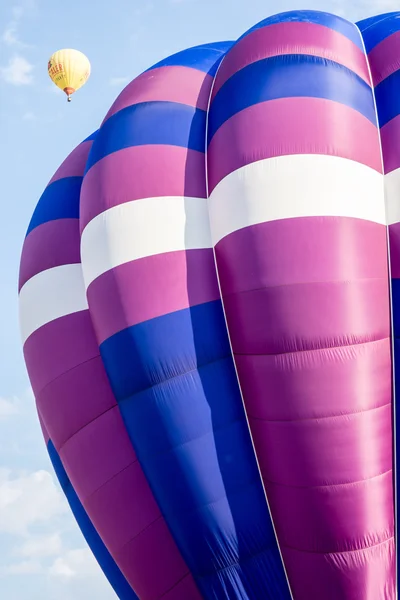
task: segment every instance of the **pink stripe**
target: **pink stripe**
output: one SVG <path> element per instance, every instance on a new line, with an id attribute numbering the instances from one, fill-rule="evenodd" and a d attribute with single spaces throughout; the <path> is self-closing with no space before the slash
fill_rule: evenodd
<path id="1" fill-rule="evenodd" d="M 188 572 L 187 568 L 162 517 L 140 465 L 136 460 L 102 364 L 88 313 L 83 311 L 52 322 L 35 332 L 25 344 L 25 354 L 29 374 L 38 399 L 38 405 L 50 434 L 55 433 L 67 473 L 90 518 L 112 555 L 124 572 L 133 589 L 143 589 L 143 598 L 159 598 L 152 593 L 156 589 L 166 593 L 183 579 Z M 131 554 L 134 540 L 142 557 L 135 562 Z M 159 531 L 157 536 L 153 535 L 155 523 Z"/>
<path id="2" fill-rule="evenodd" d="M 350 40 L 338 32 L 324 26 L 311 23 L 287 22 L 270 25 L 256 30 L 243 38 L 233 46 L 224 59 L 218 72 L 213 90 L 212 97 L 216 95 L 226 81 L 238 71 L 253 63 L 270 57 L 288 54 L 302 54 L 322 57 L 336 62 L 352 70 L 370 85 L 370 80 L 366 57 L 362 51 Z"/>
<path id="3" fill-rule="evenodd" d="M 387 247 L 385 226 L 365 220 L 341 217 L 303 217 L 267 222 L 241 229 L 221 240 L 216 247 L 216 253 L 219 275 L 223 283 L 223 291 L 225 295 L 261 287 L 289 285 L 294 282 L 343 281 L 383 278 L 387 278 Z M 249 269 L 250 250 L 257 259 L 252 261 Z"/>
<path id="4" fill-rule="evenodd" d="M 280 546 L 291 584 L 292 591 L 296 600 L 310 599 L 338 600 L 344 598 L 351 600 L 383 598 L 387 600 L 395 600 L 395 569 L 393 497 L 393 474 L 390 472 L 381 477 L 349 486 L 310 488 L 290 488 L 290 494 L 284 487 L 268 485 L 267 492 L 272 511 L 279 516 L 279 521 L 286 520 L 287 524 L 285 532 L 278 530 L 279 539 L 284 538 Z M 335 539 L 333 534 L 342 520 L 342 507 L 350 516 L 345 526 L 344 535 L 352 543 L 340 545 L 341 551 L 335 552 Z M 321 533 L 325 541 L 325 551 L 301 551 L 298 543 L 300 539 L 308 541 L 307 548 L 315 548 Z M 299 514 L 305 517 L 300 519 Z"/>
<path id="5" fill-rule="evenodd" d="M 99 344 L 116 333 L 136 324 L 186 308 L 215 300 L 220 298 L 213 253 L 212 249 L 173 252 L 151 256 L 121 265 L 104 274 L 94 281 L 88 289 L 88 301 L 93 322 Z"/>
<path id="6" fill-rule="evenodd" d="M 95 527 L 131 585 L 142 598 L 158 598 L 187 574 L 187 568 L 178 552 L 164 520 L 161 515 L 139 463 L 135 462 L 106 483 L 83 503 Z M 135 555 L 135 547 L 141 558 Z"/>
<path id="7" fill-rule="evenodd" d="M 293 283 L 285 286 L 261 288 L 227 296 L 223 293 L 224 305 L 234 353 L 243 354 L 279 354 L 325 348 L 332 348 L 380 340 L 389 337 L 389 294 L 387 278 L 373 279 L 336 282 Z M 268 328 L 260 327 L 260 323 L 269 323 Z M 363 306 L 357 308 L 359 299 Z M 221 276 L 221 285 L 224 290 Z"/>
<path id="8" fill-rule="evenodd" d="M 141 600 L 155 600 L 168 598 L 170 600 L 201 600 L 202 597 L 196 588 L 191 576 L 186 574 L 187 569 L 177 554 L 172 551 L 171 537 L 164 519 L 160 519 L 153 522 L 150 526 L 127 545 L 118 556 L 118 563 L 127 578 L 135 581 L 135 591 Z M 189 591 L 189 596 L 183 596 L 184 589 Z M 190 579 L 184 584 L 185 579 Z"/>
<path id="9" fill-rule="evenodd" d="M 61 449 L 60 456 L 67 472 L 71 474 L 73 486 L 82 502 L 88 498 L 114 477 L 135 463 L 137 459 L 120 413 L 119 407 L 116 405 L 111 409 L 87 423 L 85 427 L 76 432 L 64 445 Z M 76 379 L 76 374 L 70 372 L 70 380 Z"/>
<path id="10" fill-rule="evenodd" d="M 392 74 L 400 69 L 400 31 L 397 31 L 382 41 L 372 49 L 368 56 L 370 65 L 372 78 L 374 86 L 376 86 Z"/>
<path id="11" fill-rule="evenodd" d="M 58 169 L 49 182 L 48 185 L 60 179 L 70 177 L 82 177 L 84 172 L 88 156 L 93 142 L 93 140 L 88 140 L 90 141 L 83 142 L 74 149 L 65 160 Z"/>
<path id="12" fill-rule="evenodd" d="M 90 423 L 116 406 L 116 401 L 104 369 L 101 357 L 98 356 L 63 372 L 43 388 L 36 396 L 38 408 L 42 414 L 51 433 L 52 440 L 59 453 L 66 442 Z M 75 335 L 80 336 L 81 332 L 75 330 Z M 47 356 L 45 364 L 50 361 Z"/>
<path id="13" fill-rule="evenodd" d="M 250 423 L 264 481 L 292 487 L 339 486 L 377 477 L 392 470 L 392 411 L 390 390 L 386 399 L 389 404 L 375 409 L 370 409 L 354 414 L 346 414 L 328 418 L 282 421 L 274 422 L 251 418 Z M 344 550 L 341 546 L 333 547 L 343 542 L 343 536 L 338 539 L 336 530 L 331 531 L 332 538 L 328 543 L 320 531 L 319 541 L 320 547 L 311 549 L 321 551 Z M 390 364 L 384 375 L 389 379 Z M 347 526 L 351 525 L 352 519 L 344 521 Z M 325 528 L 331 526 L 324 520 Z M 361 521 L 361 527 L 365 528 L 365 522 Z M 279 447 L 279 454 L 273 451 Z M 346 356 L 344 351 L 341 356 Z"/>
<path id="14" fill-rule="evenodd" d="M 378 130 L 371 122 L 358 112 L 340 103 L 318 98 L 284 98 L 256 104 L 236 114 L 223 124 L 212 139 L 208 151 L 208 171 L 210 191 L 226 176 L 235 170 L 259 160 L 278 156 L 300 154 L 319 154 L 337 156 L 350 159 L 366 165 L 382 173 L 381 157 Z"/>
<path id="15" fill-rule="evenodd" d="M 19 283 L 19 291 L 26 282 L 39 273 L 48 269 L 63 265 L 80 263 L 80 238 L 79 223 L 78 219 L 60 219 L 47 222 L 33 229 L 26 238 L 23 247 L 20 264 Z"/>
<path id="16" fill-rule="evenodd" d="M 301 573 L 295 562 L 286 564 L 290 581 L 296 591 L 296 599 L 354 597 L 367 585 L 368 570 L 363 561 L 363 547 L 383 542 L 393 535 L 394 509 L 392 483 L 392 405 L 389 296 L 385 227 L 352 219 L 322 217 L 265 223 L 236 232 L 217 246 L 217 262 L 226 315 L 241 386 L 263 478 L 282 550 L 297 549 L 303 568 Z M 383 586 L 383 577 L 394 570 L 394 557 L 382 549 L 373 580 Z M 315 571 L 315 564 L 302 559 L 303 555 L 322 553 L 326 569 Z M 348 565 L 347 555 L 331 557 L 337 552 L 351 552 L 355 559 L 345 572 L 341 567 L 341 559 Z M 359 587 L 352 596 L 352 581 L 358 578 Z M 331 580 L 335 593 L 331 594 Z"/>
<path id="17" fill-rule="evenodd" d="M 400 146 L 399 142 L 400 136 L 400 115 L 398 115 L 381 128 L 381 139 L 385 173 L 389 173 L 399 168 L 400 168 Z"/>
<path id="18" fill-rule="evenodd" d="M 345 353 L 339 348 L 306 351 L 301 354 L 289 353 L 278 355 L 236 355 L 236 363 L 241 384 L 248 392 L 246 405 L 248 416 L 268 421 L 285 421 L 323 418 L 382 407 L 391 399 L 391 379 L 386 377 L 391 367 L 390 340 L 386 338 L 375 342 L 348 346 Z M 358 381 L 353 373 L 364 373 L 364 394 L 359 394 Z M 280 390 L 281 403 L 274 402 L 275 390 Z M 263 403 L 258 401 L 263 396 Z"/>
<path id="19" fill-rule="evenodd" d="M 207 111 L 210 92 L 213 79 L 210 75 L 192 68 L 181 66 L 165 66 L 144 72 L 127 85 L 110 108 L 103 122 L 124 108 L 144 102 L 159 101 L 177 102 L 198 108 Z"/>
<path id="20" fill-rule="evenodd" d="M 32 387 L 36 397 L 51 382 L 69 370 L 74 368 L 87 361 L 99 356 L 99 349 L 94 334 L 88 309 L 53 320 L 34 332 L 26 341 L 24 347 L 24 356 Z"/>
<path id="21" fill-rule="evenodd" d="M 133 200 L 151 197 L 174 196 L 206 197 L 205 176 L 205 157 L 203 153 L 174 146 L 166 146 L 148 145 L 150 146 L 131 147 L 111 154 L 104 158 L 93 166 L 84 179 L 81 192 L 81 208 L 80 227 L 82 231 L 91 220 L 108 209 Z"/>
<path id="22" fill-rule="evenodd" d="M 391 273 L 392 278 L 400 279 L 400 222 L 389 226 L 389 235 L 390 251 Z"/>

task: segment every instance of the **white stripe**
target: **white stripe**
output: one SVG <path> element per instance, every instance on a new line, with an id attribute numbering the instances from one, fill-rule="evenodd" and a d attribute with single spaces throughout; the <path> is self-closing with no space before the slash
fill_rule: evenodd
<path id="1" fill-rule="evenodd" d="M 387 213 L 387 224 L 389 225 L 400 222 L 400 169 L 397 169 L 386 175 L 385 176 L 386 209 Z"/>
<path id="2" fill-rule="evenodd" d="M 266 159 L 244 166 L 225 177 L 212 192 L 209 201 L 209 210 L 213 245 L 231 233 L 245 227 L 274 220 L 310 216 L 334 216 L 353 217 L 386 224 L 383 176 L 373 169 L 354 161 L 338 157 L 321 155 L 292 155 Z"/>
<path id="3" fill-rule="evenodd" d="M 81 264 L 68 264 L 49 269 L 41 272 L 26 282 L 19 293 L 19 313 L 21 336 L 24 343 L 32 333 L 44 325 L 60 317 L 87 309 L 87 303 Z"/>
<path id="4" fill-rule="evenodd" d="M 116 206 L 95 217 L 84 229 L 81 240 L 81 258 L 86 288 L 100 275 L 122 264 L 145 257 L 168 252 L 189 249 L 211 248 L 211 240 L 208 213 L 207 200 L 200 198 L 170 197 L 158 197 L 132 201 Z"/>

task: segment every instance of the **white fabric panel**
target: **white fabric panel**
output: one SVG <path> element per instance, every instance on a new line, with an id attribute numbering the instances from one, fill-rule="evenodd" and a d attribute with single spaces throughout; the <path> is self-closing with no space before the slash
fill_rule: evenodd
<path id="1" fill-rule="evenodd" d="M 397 169 L 385 175 L 386 212 L 387 216 L 387 224 L 390 225 L 400 222 L 400 169 Z"/>
<path id="2" fill-rule="evenodd" d="M 207 200 L 200 198 L 176 197 L 158 197 L 132 201 L 112 208 L 95 217 L 84 229 L 81 240 L 81 257 L 85 283 L 86 287 L 103 273 L 122 264 L 138 259 L 167 252 L 192 249 L 211 248 L 211 241 Z"/>
<path id="3" fill-rule="evenodd" d="M 81 264 L 70 264 L 56 267 L 41 272 L 26 282 L 19 293 L 19 313 L 21 336 L 24 343 L 32 333 L 44 325 L 56 319 L 88 308 Z"/>
<path id="4" fill-rule="evenodd" d="M 213 245 L 231 233 L 248 226 L 275 220 L 299 217 L 318 216 L 334 216 L 353 217 L 368 220 L 386 225 L 383 176 L 371 168 L 354 161 L 338 157 L 321 155 L 291 155 L 265 159 L 245 166 L 233 172 L 224 178 L 213 191 L 209 199 L 209 210 Z"/>

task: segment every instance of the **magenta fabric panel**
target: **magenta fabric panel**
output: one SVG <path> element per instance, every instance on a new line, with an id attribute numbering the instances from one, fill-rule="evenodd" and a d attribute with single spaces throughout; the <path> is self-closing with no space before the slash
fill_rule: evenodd
<path id="1" fill-rule="evenodd" d="M 229 59 L 222 62 L 213 91 L 213 98 L 226 81 L 238 71 L 257 61 L 274 56 L 296 54 L 305 54 L 322 57 L 337 62 L 353 71 L 366 82 L 370 84 L 369 72 L 363 52 L 349 39 L 340 33 L 323 25 L 313 23 L 290 21 L 265 26 L 257 29 L 242 38 L 232 49 L 229 54 Z"/>
<path id="2" fill-rule="evenodd" d="M 369 86 L 367 58 L 351 41 L 341 42 L 337 33 L 321 37 L 322 52 L 311 44 L 308 53 L 290 49 L 291 35 L 302 26 L 290 22 L 276 37 L 273 48 L 273 25 L 248 33 L 226 56 L 217 75 L 209 118 L 212 127 L 208 150 L 208 166 L 212 229 L 224 230 L 212 217 L 233 222 L 230 232 L 216 241 L 215 250 L 220 284 L 231 342 L 253 439 L 278 538 L 295 600 L 383 598 L 394 600 L 395 593 L 391 332 L 386 229 L 381 220 L 369 221 L 363 215 L 363 198 L 353 183 L 354 217 L 335 216 L 334 199 L 327 194 L 329 182 L 314 174 L 332 206 L 321 203 L 321 216 L 315 216 L 315 197 L 310 203 L 310 217 L 297 207 L 296 187 L 285 186 L 294 197 L 278 199 L 287 204 L 287 218 L 275 221 L 262 206 L 275 203 L 276 172 L 290 177 L 290 160 L 307 168 L 302 185 L 313 178 L 313 156 L 321 155 L 342 161 L 344 178 L 350 173 L 375 172 L 378 178 L 382 171 L 378 130 L 371 114 L 374 100 Z M 229 198 L 220 198 L 239 183 L 243 205 L 229 213 Z M 329 55 L 337 40 L 342 60 Z M 268 170 L 274 174 L 274 187 L 268 188 Z M 295 161 L 300 154 L 310 155 L 306 162 Z M 382 176 L 382 196 L 375 201 L 384 208 Z M 257 171 L 247 167 L 257 162 Z M 285 161 L 268 161 L 283 156 Z M 322 163 L 315 159 L 315 170 Z M 360 218 L 355 218 L 359 206 Z"/>
<path id="3" fill-rule="evenodd" d="M 182 66 L 164 66 L 146 71 L 133 80 L 120 94 L 108 112 L 103 122 L 121 110 L 139 103 L 151 101 L 162 101 L 177 102 L 205 110 L 208 108 L 209 92 L 213 78 L 201 71 Z"/>
<path id="4" fill-rule="evenodd" d="M 221 180 L 235 170 L 259 160 L 290 154 L 322 154 L 347 158 L 369 166 L 378 172 L 382 171 L 381 154 L 377 141 L 376 126 L 355 110 L 343 104 L 320 98 L 283 98 L 253 105 L 236 114 L 223 124 L 214 136 L 208 148 L 210 159 L 208 173 L 209 192 L 211 192 Z M 325 143 L 328 135 L 330 139 L 330 144 Z M 241 145 L 238 149 L 238 139 Z"/>
<path id="5" fill-rule="evenodd" d="M 91 220 L 109 208 L 134 200 L 152 197 L 169 196 L 184 196 L 200 198 L 206 197 L 206 184 L 204 176 L 204 153 L 178 146 L 149 145 L 147 146 L 132 146 L 108 155 L 103 158 L 89 170 L 84 179 L 82 187 L 82 196 L 84 200 L 81 207 L 80 222 L 81 232 Z M 154 176 L 154 164 L 157 164 L 157 177 Z"/>
<path id="6" fill-rule="evenodd" d="M 396 31 L 396 32 L 386 37 L 370 51 L 368 57 L 370 65 L 372 78 L 374 86 L 376 86 L 400 69 L 400 31 Z"/>
<path id="7" fill-rule="evenodd" d="M 102 342 L 116 333 L 139 323 L 176 311 L 220 299 L 220 296 L 216 274 L 213 249 L 200 249 L 198 250 L 178 251 L 155 255 L 122 264 L 98 277 L 88 288 L 88 299 L 92 318 L 98 341 Z M 133 282 L 140 282 L 140 285 L 133 285 Z"/>
<path id="8" fill-rule="evenodd" d="M 71 219 L 59 219 L 46 222 L 32 230 L 25 240 L 23 247 L 21 259 L 21 265 L 19 277 L 19 291 L 26 282 L 37 274 L 47 269 L 63 265 L 80 263 L 80 238 L 79 223 L 78 219 L 69 218 Z M 54 248 L 54 251 L 49 251 L 50 248 Z"/>

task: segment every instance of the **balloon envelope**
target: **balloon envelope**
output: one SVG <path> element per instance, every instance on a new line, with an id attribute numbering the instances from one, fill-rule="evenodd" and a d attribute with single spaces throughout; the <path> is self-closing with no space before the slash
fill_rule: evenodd
<path id="1" fill-rule="evenodd" d="M 97 132 L 78 145 L 54 175 L 35 209 L 24 244 L 20 270 L 20 316 L 25 358 L 50 458 L 82 532 L 119 598 L 130 600 L 290 600 L 392 600 L 396 599 L 395 496 L 393 382 L 397 373 L 399 301 L 400 85 L 400 12 L 369 19 L 356 25 L 334 15 L 315 11 L 295 11 L 272 16 L 246 32 L 238 41 L 200 45 L 166 58 L 133 80 L 116 99 Z"/>
<path id="2" fill-rule="evenodd" d="M 63 49 L 54 53 L 48 62 L 48 72 L 51 79 L 56 86 L 66 93 L 69 101 L 71 95 L 83 86 L 89 78 L 91 70 L 91 66 L 87 57 L 80 51 L 72 49 Z"/>

